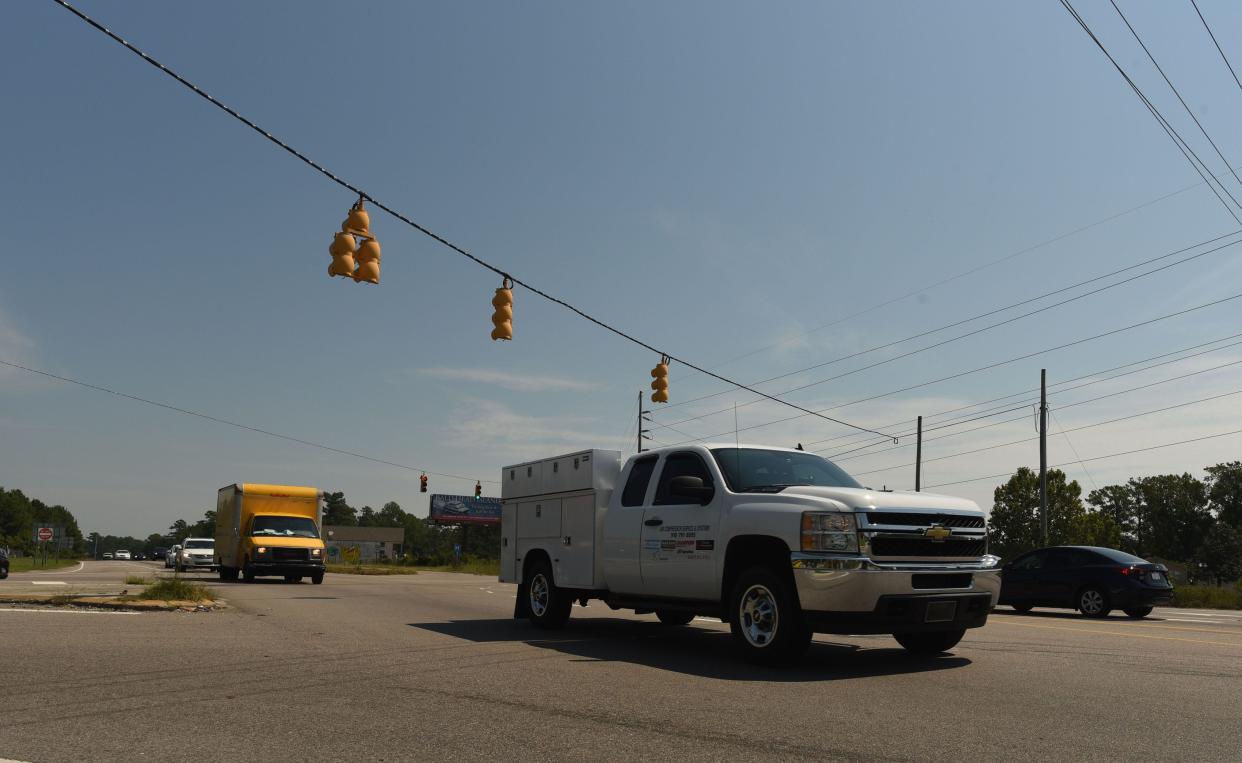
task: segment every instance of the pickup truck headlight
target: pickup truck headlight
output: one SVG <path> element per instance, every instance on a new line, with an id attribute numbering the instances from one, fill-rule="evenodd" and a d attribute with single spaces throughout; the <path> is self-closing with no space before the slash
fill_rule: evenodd
<path id="1" fill-rule="evenodd" d="M 858 552 L 858 544 L 854 514 L 839 512 L 804 512 L 802 516 L 801 535 L 801 550 L 805 552 Z"/>

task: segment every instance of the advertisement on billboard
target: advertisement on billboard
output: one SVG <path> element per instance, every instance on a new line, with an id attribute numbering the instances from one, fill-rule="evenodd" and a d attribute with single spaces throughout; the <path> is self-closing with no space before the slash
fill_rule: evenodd
<path id="1" fill-rule="evenodd" d="M 499 525 L 501 521 L 501 501 L 497 498 L 482 497 L 476 498 L 472 496 L 431 494 L 430 499 L 430 519 L 436 522 L 450 524 L 466 524 Z"/>

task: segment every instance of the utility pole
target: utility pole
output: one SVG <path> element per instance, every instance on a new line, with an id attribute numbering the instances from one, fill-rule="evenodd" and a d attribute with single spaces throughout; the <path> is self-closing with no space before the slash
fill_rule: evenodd
<path id="1" fill-rule="evenodd" d="M 649 439 L 650 429 L 643 429 L 643 423 L 652 421 L 647 416 L 650 412 L 643 409 L 643 399 L 644 393 L 641 389 L 638 394 L 638 415 L 637 438 L 637 453 L 643 453 L 643 443 L 644 439 Z"/>
<path id="2" fill-rule="evenodd" d="M 1040 437 L 1040 466 L 1039 483 L 1040 505 L 1040 521 L 1042 545 L 1047 546 L 1049 542 L 1048 508 L 1047 489 L 1047 415 L 1048 409 L 1046 397 L 1046 369 L 1041 369 L 1041 392 L 1039 433 Z"/>
<path id="3" fill-rule="evenodd" d="M 917 419 L 916 463 L 915 484 L 915 492 L 921 492 L 921 463 L 922 441 L 922 416 L 920 415 Z"/>

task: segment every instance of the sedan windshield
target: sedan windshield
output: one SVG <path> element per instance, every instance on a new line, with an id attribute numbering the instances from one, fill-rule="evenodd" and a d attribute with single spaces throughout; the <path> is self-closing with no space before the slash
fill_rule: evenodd
<path id="1" fill-rule="evenodd" d="M 711 451 L 731 490 L 735 492 L 775 492 L 789 486 L 820 486 L 857 488 L 861 486 L 842 469 L 826 459 L 809 453 L 747 448 L 718 448 Z"/>
<path id="2" fill-rule="evenodd" d="M 316 527 L 311 519 L 304 517 L 274 516 L 256 516 L 253 522 L 251 535 L 256 536 L 271 536 L 319 538 Z"/>
<path id="3" fill-rule="evenodd" d="M 187 540 L 183 548 L 190 549 L 209 549 L 213 548 L 213 541 L 209 540 Z"/>

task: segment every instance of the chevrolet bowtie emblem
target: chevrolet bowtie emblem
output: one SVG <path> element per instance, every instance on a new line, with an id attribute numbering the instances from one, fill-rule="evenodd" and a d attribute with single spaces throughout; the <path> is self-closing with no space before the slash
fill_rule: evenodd
<path id="1" fill-rule="evenodd" d="M 941 542 L 948 538 L 952 535 L 952 530 L 942 525 L 937 524 L 929 527 L 923 532 L 925 536 L 935 542 Z"/>

